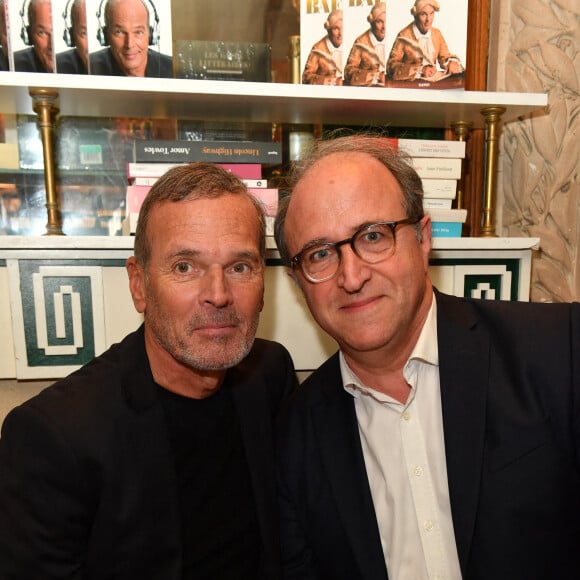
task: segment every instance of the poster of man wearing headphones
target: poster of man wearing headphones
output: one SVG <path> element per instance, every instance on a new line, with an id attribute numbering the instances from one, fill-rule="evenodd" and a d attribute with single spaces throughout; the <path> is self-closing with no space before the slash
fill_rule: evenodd
<path id="1" fill-rule="evenodd" d="M 10 47 L 13 58 L 13 70 L 20 72 L 31 72 L 52 73 L 56 72 L 53 29 L 52 0 L 7 0 L 8 7 L 10 39 Z"/>
<path id="2" fill-rule="evenodd" d="M 142 76 L 164 78 L 173 77 L 172 57 L 171 2 L 164 0 L 156 5 L 153 0 L 8 0 L 11 36 L 10 47 L 13 54 L 14 70 L 22 72 L 41 72 L 67 74 L 86 74 L 116 76 Z"/>
<path id="3" fill-rule="evenodd" d="M 171 17 L 171 3 L 167 0 L 158 1 L 150 0 L 86 0 L 87 20 L 89 35 L 89 73 L 95 75 L 130 76 L 169 78 L 173 77 Z"/>

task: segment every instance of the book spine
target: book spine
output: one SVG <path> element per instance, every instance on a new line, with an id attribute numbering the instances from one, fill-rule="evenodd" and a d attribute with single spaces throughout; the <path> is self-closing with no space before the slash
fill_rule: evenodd
<path id="1" fill-rule="evenodd" d="M 131 179 L 131 184 L 134 185 L 147 186 L 153 186 L 158 179 L 158 177 L 136 177 Z M 268 184 L 266 179 L 246 179 L 242 178 L 241 181 L 249 188 L 267 188 Z"/>
<path id="2" fill-rule="evenodd" d="M 170 169 L 183 164 L 184 163 L 143 163 L 129 162 L 127 165 L 127 177 L 131 180 L 138 177 L 159 177 L 165 173 Z M 236 164 L 218 163 L 219 166 L 233 173 L 242 179 L 262 179 L 262 165 L 258 163 L 240 163 Z"/>
<path id="3" fill-rule="evenodd" d="M 431 208 L 428 212 L 433 222 L 456 222 L 463 223 L 466 221 L 467 213 L 467 209 L 447 209 Z"/>
<path id="4" fill-rule="evenodd" d="M 461 159 L 451 158 L 413 157 L 412 162 L 413 166 L 420 178 L 439 179 L 453 179 L 457 180 L 461 178 Z"/>
<path id="5" fill-rule="evenodd" d="M 432 139 L 411 139 L 390 137 L 388 140 L 394 148 L 414 157 L 456 158 L 465 158 L 466 144 L 464 141 L 460 141 Z"/>
<path id="6" fill-rule="evenodd" d="M 146 185 L 129 185 L 126 190 L 126 214 L 134 213 L 138 213 L 145 198 L 151 187 Z"/>
<path id="7" fill-rule="evenodd" d="M 452 203 L 452 199 L 438 198 L 423 198 L 423 209 L 428 210 L 435 208 L 447 209 L 451 209 Z"/>
<path id="8" fill-rule="evenodd" d="M 446 198 L 453 199 L 456 197 L 458 180 L 452 179 L 433 179 L 423 178 L 422 183 L 424 195 L 424 198 L 434 197 L 435 198 Z"/>
<path id="9" fill-rule="evenodd" d="M 248 188 L 248 191 L 262 204 L 265 215 L 273 217 L 276 215 L 278 206 L 278 199 L 279 197 L 277 188 Z"/>
<path id="10" fill-rule="evenodd" d="M 162 162 L 177 163 L 199 161 L 218 163 L 255 163 L 276 165 L 282 163 L 282 151 L 281 144 L 277 142 L 253 141 L 182 141 L 168 140 L 164 141 L 136 140 L 134 146 L 134 157 L 136 162 Z"/>
<path id="11" fill-rule="evenodd" d="M 462 233 L 462 222 L 432 222 L 432 237 L 461 237 Z"/>

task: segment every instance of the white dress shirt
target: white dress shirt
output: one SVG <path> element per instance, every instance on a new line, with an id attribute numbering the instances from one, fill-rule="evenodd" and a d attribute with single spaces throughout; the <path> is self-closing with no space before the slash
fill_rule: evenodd
<path id="1" fill-rule="evenodd" d="M 459 580 L 461 577 L 452 521 L 447 477 L 440 393 L 436 320 L 436 304 L 434 298 L 430 311 L 417 343 L 404 368 L 404 377 L 411 387 L 408 399 L 405 404 L 364 385 L 351 370 L 340 352 L 340 364 L 344 389 L 353 396 L 367 473 L 378 523 L 385 560 L 390 580 Z"/>

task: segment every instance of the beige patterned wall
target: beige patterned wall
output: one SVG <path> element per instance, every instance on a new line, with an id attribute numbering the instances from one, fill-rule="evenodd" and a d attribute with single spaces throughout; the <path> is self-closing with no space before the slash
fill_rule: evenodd
<path id="1" fill-rule="evenodd" d="M 535 115 L 530 119 L 506 124 L 503 128 L 500 168 L 498 179 L 499 219 L 501 235 L 540 237 L 542 246 L 533 263 L 531 300 L 536 301 L 559 301 L 580 300 L 580 0 L 492 0 L 492 20 L 490 44 L 489 90 L 525 92 L 544 92 L 548 94 L 548 113 Z"/>

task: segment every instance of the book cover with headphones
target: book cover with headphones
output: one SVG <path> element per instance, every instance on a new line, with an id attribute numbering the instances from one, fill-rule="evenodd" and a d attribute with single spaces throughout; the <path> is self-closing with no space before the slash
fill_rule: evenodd
<path id="1" fill-rule="evenodd" d="M 173 77 L 172 49 L 171 0 L 86 0 L 86 11 L 90 74 L 100 74 L 122 76 L 130 76 Z M 146 73 L 142 73 L 141 67 L 145 59 Z"/>
<path id="2" fill-rule="evenodd" d="M 52 73 L 56 72 L 53 29 L 54 15 L 52 0 L 5 0 L 8 10 L 9 38 L 11 69 L 18 72 L 31 72 Z"/>

